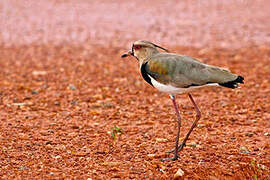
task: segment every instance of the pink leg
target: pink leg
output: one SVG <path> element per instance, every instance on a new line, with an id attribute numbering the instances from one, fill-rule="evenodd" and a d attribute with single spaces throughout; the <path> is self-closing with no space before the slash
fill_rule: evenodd
<path id="1" fill-rule="evenodd" d="M 181 151 L 186 144 L 186 142 L 188 139 L 191 133 L 196 126 L 198 122 L 201 117 L 201 113 L 191 94 L 188 94 L 189 97 L 191 101 L 195 108 L 196 112 L 196 119 L 193 123 L 190 129 L 184 139 L 182 143 L 177 149 L 178 149 L 177 152 Z M 170 152 L 168 153 L 175 152 L 175 149 L 172 150 L 167 152 Z"/>
<path id="2" fill-rule="evenodd" d="M 178 124 L 177 128 L 176 143 L 175 142 L 174 156 L 171 158 L 166 158 L 162 159 L 163 161 L 172 160 L 177 160 L 178 158 L 178 150 L 179 138 L 180 134 L 181 122 L 181 118 L 178 107 L 175 100 L 175 96 L 174 95 L 170 95 L 171 98 L 176 112 L 177 118 L 177 124 Z"/>
<path id="3" fill-rule="evenodd" d="M 196 119 L 193 123 L 190 129 L 187 134 L 182 143 L 178 148 L 178 152 L 183 149 L 183 148 L 186 144 L 186 142 L 188 139 L 191 133 L 196 126 L 198 122 L 201 117 L 201 112 L 193 98 L 191 94 L 188 94 L 189 97 L 191 101 L 195 108 L 196 112 Z"/>

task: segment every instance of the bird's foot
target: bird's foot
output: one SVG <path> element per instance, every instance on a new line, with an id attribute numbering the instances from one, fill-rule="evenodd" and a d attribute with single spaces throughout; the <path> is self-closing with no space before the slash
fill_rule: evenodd
<path id="1" fill-rule="evenodd" d="M 176 152 L 180 152 L 184 147 L 186 145 L 182 143 L 179 147 L 178 145 L 178 151 Z M 166 153 L 171 153 L 175 152 L 175 148 L 171 150 Z"/>
<path id="2" fill-rule="evenodd" d="M 178 159 L 178 155 L 173 156 L 175 157 L 167 158 L 162 158 L 161 161 L 174 161 Z"/>

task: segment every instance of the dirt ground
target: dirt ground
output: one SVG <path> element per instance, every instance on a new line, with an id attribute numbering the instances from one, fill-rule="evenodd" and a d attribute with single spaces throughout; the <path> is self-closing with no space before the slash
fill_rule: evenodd
<path id="1" fill-rule="evenodd" d="M 155 2 L 133 1 L 111 1 L 107 0 L 103 2 L 79 0 L 77 4 L 72 1 L 18 1 L 13 0 L 0 2 L 0 127 L 0 179 L 164 179 L 173 179 L 179 168 L 184 172 L 181 179 L 270 179 L 270 26 L 268 8 L 270 4 L 268 0 L 246 1 L 223 0 L 218 3 L 211 1 L 197 1 L 193 3 L 183 2 L 174 6 L 175 1 L 168 2 L 159 0 Z M 160 93 L 145 82 L 140 74 L 136 60 L 119 58 L 129 48 L 135 39 L 144 39 L 153 41 L 169 49 L 170 51 L 195 57 L 206 63 L 228 68 L 233 72 L 245 77 L 245 83 L 241 89 L 207 88 L 196 91 L 192 94 L 202 110 L 202 118 L 192 134 L 178 161 L 162 162 L 160 158 L 173 156 L 165 152 L 174 147 L 176 128 L 175 113 L 170 99 L 167 94 Z M 186 95 L 178 95 L 177 99 L 183 120 L 181 135 L 181 141 L 195 119 L 195 110 Z"/>

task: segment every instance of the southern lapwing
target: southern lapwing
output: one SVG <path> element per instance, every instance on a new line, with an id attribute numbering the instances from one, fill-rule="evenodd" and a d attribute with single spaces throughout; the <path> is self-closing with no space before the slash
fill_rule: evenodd
<path id="1" fill-rule="evenodd" d="M 172 100 L 176 112 L 178 125 L 175 145 L 175 149 L 168 152 L 174 152 L 174 156 L 171 158 L 166 158 L 162 160 L 178 160 L 178 153 L 185 145 L 192 131 L 195 127 L 201 117 L 201 113 L 191 94 L 189 92 L 195 89 L 207 86 L 220 86 L 234 89 L 239 87 L 238 83 L 243 83 L 244 77 L 236 75 L 225 69 L 205 64 L 191 57 L 172 53 L 169 53 L 168 50 L 148 41 L 138 40 L 133 45 L 131 50 L 122 55 L 122 59 L 128 56 L 134 56 L 139 62 L 141 74 L 145 81 L 162 92 L 168 93 Z M 181 94 L 183 93 L 187 93 L 196 111 L 196 118 L 180 146 L 179 144 L 179 138 L 181 123 L 181 119 L 178 107 L 176 103 L 175 96 L 177 94 Z M 164 50 L 165 52 L 160 52 L 157 48 Z"/>

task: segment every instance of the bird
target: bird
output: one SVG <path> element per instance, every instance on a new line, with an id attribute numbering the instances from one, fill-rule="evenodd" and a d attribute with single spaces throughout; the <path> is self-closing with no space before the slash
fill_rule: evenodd
<path id="1" fill-rule="evenodd" d="M 231 73 L 229 70 L 211 65 L 205 64 L 194 58 L 188 56 L 172 53 L 171 53 L 166 49 L 149 41 L 143 40 L 137 40 L 132 45 L 132 49 L 120 57 L 125 58 L 130 56 L 136 58 L 139 64 L 141 74 L 144 80 L 152 86 L 162 92 L 169 94 L 175 110 L 177 118 L 177 131 L 174 149 L 167 152 L 174 153 L 173 157 L 161 159 L 164 161 L 175 160 L 179 158 L 179 153 L 184 147 L 191 133 L 196 126 L 201 117 L 201 112 L 192 95 L 191 92 L 197 89 L 208 86 L 216 87 L 219 86 L 233 89 L 240 88 L 239 83 L 244 84 L 244 79 L 242 76 Z M 196 118 L 181 144 L 179 146 L 179 140 L 181 125 L 181 118 L 178 106 L 176 102 L 176 94 L 187 94 L 196 111 Z"/>

